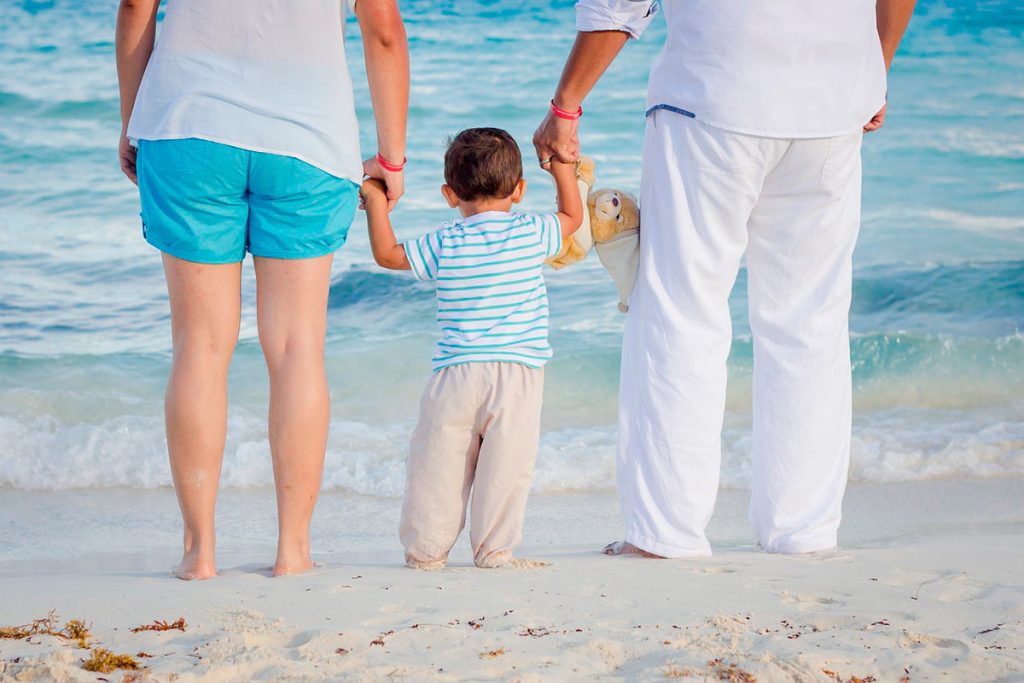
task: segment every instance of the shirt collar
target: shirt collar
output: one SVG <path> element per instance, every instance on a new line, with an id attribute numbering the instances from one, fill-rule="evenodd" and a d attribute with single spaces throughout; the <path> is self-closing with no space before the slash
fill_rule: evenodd
<path id="1" fill-rule="evenodd" d="M 468 226 L 489 220 L 501 218 L 511 218 L 512 214 L 509 212 L 497 211 L 486 211 L 467 217 L 465 217 L 462 222 L 463 225 Z"/>

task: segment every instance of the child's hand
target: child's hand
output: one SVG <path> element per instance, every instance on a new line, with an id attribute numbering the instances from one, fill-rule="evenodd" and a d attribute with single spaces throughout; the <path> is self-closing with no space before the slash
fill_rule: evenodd
<path id="1" fill-rule="evenodd" d="M 553 176 L 557 179 L 560 175 L 577 177 L 577 162 L 563 162 L 554 157 L 545 169 Z"/>
<path id="2" fill-rule="evenodd" d="M 386 206 L 388 200 L 386 186 L 381 180 L 373 178 L 368 178 L 363 181 L 360 191 L 360 207 L 365 209 L 367 205 L 373 204 L 378 205 L 382 202 Z"/>

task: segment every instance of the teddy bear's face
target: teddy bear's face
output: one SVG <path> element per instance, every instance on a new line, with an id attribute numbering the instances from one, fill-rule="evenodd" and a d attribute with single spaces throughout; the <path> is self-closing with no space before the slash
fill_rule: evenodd
<path id="1" fill-rule="evenodd" d="M 639 211 L 636 199 L 628 193 L 616 190 L 601 190 L 594 193 L 588 201 L 591 213 L 591 226 L 595 241 L 600 242 L 608 241 L 621 232 L 635 229 L 639 227 Z"/>

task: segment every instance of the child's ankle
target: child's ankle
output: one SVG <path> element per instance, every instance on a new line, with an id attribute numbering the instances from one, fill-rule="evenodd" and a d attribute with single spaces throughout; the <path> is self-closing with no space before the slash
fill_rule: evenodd
<path id="1" fill-rule="evenodd" d="M 447 565 L 447 559 L 445 558 L 430 560 L 417 560 L 406 556 L 406 566 L 410 568 L 421 570 L 436 570 L 445 568 Z"/>

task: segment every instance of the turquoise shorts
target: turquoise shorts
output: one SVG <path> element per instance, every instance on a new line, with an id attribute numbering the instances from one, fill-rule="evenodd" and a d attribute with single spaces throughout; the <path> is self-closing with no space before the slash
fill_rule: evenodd
<path id="1" fill-rule="evenodd" d="M 241 262 L 247 250 L 255 256 L 286 259 L 313 258 L 331 253 L 344 244 L 358 204 L 358 186 L 350 180 L 339 178 L 300 160 L 286 156 L 252 151 L 199 139 L 192 138 L 169 140 L 139 140 L 137 170 L 144 238 L 153 246 L 171 255 L 189 261 L 214 264 Z"/>

